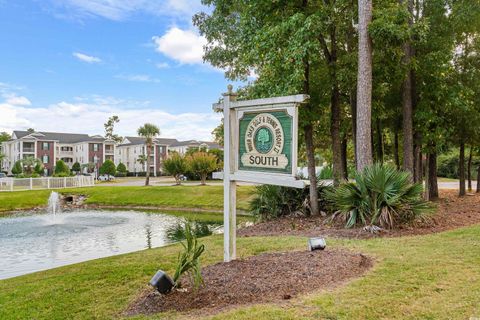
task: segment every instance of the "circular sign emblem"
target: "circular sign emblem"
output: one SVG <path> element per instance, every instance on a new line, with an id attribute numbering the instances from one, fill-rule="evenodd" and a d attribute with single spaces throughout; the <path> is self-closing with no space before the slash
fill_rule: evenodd
<path id="1" fill-rule="evenodd" d="M 255 149 L 259 152 L 263 154 L 268 153 L 271 149 L 273 145 L 273 134 L 268 127 L 260 127 L 256 132 L 254 142 Z"/>
<path id="2" fill-rule="evenodd" d="M 284 134 L 280 121 L 274 116 L 267 113 L 257 114 L 249 123 L 245 135 L 245 145 L 248 153 L 273 154 L 279 154 L 283 151 L 284 141 Z"/>

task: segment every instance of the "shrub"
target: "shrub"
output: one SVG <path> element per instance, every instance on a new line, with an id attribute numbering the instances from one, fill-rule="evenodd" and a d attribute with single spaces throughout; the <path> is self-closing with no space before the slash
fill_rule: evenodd
<path id="1" fill-rule="evenodd" d="M 116 167 L 113 161 L 108 159 L 102 164 L 102 165 L 99 169 L 99 173 L 102 175 L 106 175 L 115 176 L 116 172 Z"/>
<path id="2" fill-rule="evenodd" d="M 423 188 L 421 184 L 414 184 L 410 182 L 410 176 L 408 172 L 396 170 L 394 167 L 376 164 L 364 169 L 364 171 L 355 176 L 355 183 L 351 182 L 342 184 L 338 187 L 326 192 L 327 198 L 340 215 L 344 217 L 346 222 L 345 227 L 349 228 L 358 225 L 379 225 L 386 228 L 392 228 L 397 225 L 411 222 L 418 218 L 424 217 L 424 214 L 431 208 L 428 203 L 422 200 L 422 194 Z"/>
<path id="3" fill-rule="evenodd" d="M 55 172 L 54 176 L 58 177 L 62 177 L 69 176 L 70 174 L 70 170 L 68 166 L 62 160 L 58 160 L 56 163 L 55 168 Z"/>
<path id="4" fill-rule="evenodd" d="M 458 170 L 459 166 L 459 155 L 458 151 L 448 153 L 439 155 L 437 159 L 437 176 L 455 179 L 459 178 Z M 478 166 L 480 166 L 480 157 L 474 156 L 472 159 L 472 164 L 471 171 L 472 177 L 475 177 Z M 468 154 L 465 160 L 465 170 L 467 170 Z"/>
<path id="5" fill-rule="evenodd" d="M 198 245 L 197 237 L 188 222 L 186 222 L 184 230 L 185 242 L 180 242 L 183 247 L 183 252 L 179 253 L 176 269 L 173 279 L 176 288 L 181 286 L 180 278 L 185 274 L 189 274 L 192 280 L 195 290 L 203 283 L 203 279 L 201 273 L 200 256 L 204 251 L 206 247 L 202 244 Z"/>
<path id="6" fill-rule="evenodd" d="M 81 166 L 79 162 L 75 162 L 72 167 L 72 171 L 77 173 L 81 172 Z"/>
<path id="7" fill-rule="evenodd" d="M 163 165 L 165 172 L 174 177 L 177 185 L 181 185 L 181 177 L 187 170 L 187 163 L 185 159 L 185 157 L 183 157 L 177 153 L 174 153 L 168 158 L 164 160 Z"/>
<path id="8" fill-rule="evenodd" d="M 296 212 L 300 212 L 305 215 L 310 214 L 309 197 L 309 187 L 302 189 L 270 185 L 260 185 L 255 188 L 255 196 L 250 202 L 250 211 L 257 219 L 264 220 L 269 220 Z M 316 188 L 319 195 L 319 206 L 322 210 L 326 208 L 326 203 L 323 194 L 325 190 L 331 188 L 323 185 L 320 185 Z"/>
<path id="9" fill-rule="evenodd" d="M 43 164 L 39 161 L 40 162 L 37 162 L 34 168 L 34 173 L 35 173 L 39 175 L 43 175 L 44 173 L 44 168 Z"/>
<path id="10" fill-rule="evenodd" d="M 18 175 L 22 174 L 23 173 L 23 169 L 22 164 L 20 160 L 19 160 L 15 162 L 13 167 L 11 171 L 12 171 L 13 174 Z"/>
<path id="11" fill-rule="evenodd" d="M 125 165 L 126 164 L 124 164 L 120 162 L 117 167 L 118 174 L 119 173 L 124 173 L 126 177 L 126 174 L 128 171 Z"/>
<path id="12" fill-rule="evenodd" d="M 201 183 L 203 185 L 205 185 L 208 174 L 214 171 L 218 168 L 216 155 L 209 154 L 205 152 L 196 152 L 191 155 L 186 157 L 187 166 L 189 170 L 200 177 Z"/>

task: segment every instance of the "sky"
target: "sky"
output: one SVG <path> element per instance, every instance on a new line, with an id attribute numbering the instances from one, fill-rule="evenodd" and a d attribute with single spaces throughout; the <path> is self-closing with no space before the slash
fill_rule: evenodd
<path id="1" fill-rule="evenodd" d="M 112 115 L 119 115 L 120 121 L 115 128 L 115 132 L 123 136 L 136 135 L 137 128 L 147 122 L 158 125 L 164 138 L 212 140 L 211 130 L 219 124 L 220 115 L 212 112 L 212 103 L 217 102 L 228 83 L 222 71 L 204 63 L 202 57 L 205 40 L 192 25 L 191 18 L 194 13 L 212 10 L 201 5 L 199 0 L 28 0 L 16 1 L 0 0 L 0 115 L 0 131 L 9 131 L 33 128 L 37 131 L 48 131 L 99 134 L 104 133 L 103 123 Z"/>

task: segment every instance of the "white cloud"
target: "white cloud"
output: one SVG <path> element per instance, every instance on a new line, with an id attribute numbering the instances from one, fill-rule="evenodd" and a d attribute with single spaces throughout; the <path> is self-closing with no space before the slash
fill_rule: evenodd
<path id="1" fill-rule="evenodd" d="M 145 13 L 155 15 L 175 17 L 184 20 L 190 20 L 192 15 L 202 9 L 201 0 L 50 0 L 56 7 L 55 15 L 59 17 L 79 19 L 95 17 L 99 17 L 111 20 L 118 21 L 126 20 L 131 16 L 138 13 Z"/>
<path id="2" fill-rule="evenodd" d="M 100 58 L 77 52 L 72 53 L 72 55 L 78 59 L 84 62 L 91 63 L 100 63 L 102 60 Z"/>
<path id="3" fill-rule="evenodd" d="M 119 100 L 111 97 L 103 97 L 96 96 L 91 98 L 81 98 L 75 102 L 68 102 L 64 101 L 45 107 L 35 107 L 28 105 L 15 105 L 8 103 L 7 99 L 0 103 L 0 112 L 1 116 L 0 131 L 10 131 L 32 128 L 38 131 L 53 131 L 95 134 L 103 134 L 104 129 L 103 124 L 111 115 L 118 115 L 121 121 L 114 128 L 119 135 L 136 135 L 137 128 L 147 122 L 151 122 L 159 126 L 161 130 L 161 137 L 176 138 L 180 140 L 198 139 L 205 140 L 212 140 L 211 132 L 220 122 L 220 115 L 213 113 L 189 113 L 173 114 L 150 106 L 148 102 L 140 102 Z"/>
<path id="4" fill-rule="evenodd" d="M 23 96 L 18 96 L 14 94 L 6 94 L 2 96 L 7 100 L 5 102 L 10 105 L 17 106 L 30 106 L 31 104 L 30 100 Z"/>
<path id="5" fill-rule="evenodd" d="M 159 82 L 159 80 L 151 77 L 148 75 L 143 74 L 125 75 L 122 74 L 120 75 L 115 76 L 116 78 L 125 80 L 129 81 L 138 82 Z"/>
<path id="6" fill-rule="evenodd" d="M 154 42 L 156 51 L 161 53 L 170 58 L 183 64 L 199 64 L 203 63 L 203 47 L 207 42 L 206 38 L 197 34 L 195 31 L 189 30 L 183 30 L 177 27 L 172 27 L 162 36 L 155 36 L 152 38 Z"/>
<path id="7" fill-rule="evenodd" d="M 170 65 L 169 64 L 165 62 L 160 62 L 162 63 L 157 63 L 156 66 L 158 69 L 166 69 L 170 67 Z"/>

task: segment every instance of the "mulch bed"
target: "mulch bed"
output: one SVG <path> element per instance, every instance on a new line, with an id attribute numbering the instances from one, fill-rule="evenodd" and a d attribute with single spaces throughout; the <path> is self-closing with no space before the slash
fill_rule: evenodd
<path id="1" fill-rule="evenodd" d="M 452 190 L 442 190 L 440 193 L 440 198 L 436 203 L 438 209 L 435 215 L 427 222 L 413 226 L 409 226 L 391 230 L 385 230 L 376 234 L 365 231 L 361 228 L 344 229 L 341 223 L 333 224 L 327 219 L 320 217 L 309 217 L 287 216 L 271 221 L 259 223 L 249 227 L 238 230 L 239 236 L 269 236 L 288 235 L 311 236 L 327 236 L 341 238 L 357 238 L 362 239 L 376 237 L 393 237 L 409 235 L 419 235 L 439 232 L 480 223 L 480 193 L 470 194 L 463 197 L 458 197 L 458 191 Z"/>
<path id="2" fill-rule="evenodd" d="M 167 295 L 161 295 L 152 288 L 146 288 L 138 298 L 129 306 L 123 315 L 150 314 L 159 312 L 172 311 L 189 312 L 195 310 L 195 315 L 201 314 L 212 314 L 235 306 L 255 303 L 280 302 L 290 299 L 300 294 L 335 287 L 348 280 L 363 274 L 372 266 L 373 261 L 364 255 L 342 250 L 328 248 L 323 251 L 297 251 L 281 253 L 266 253 L 244 259 L 240 259 L 225 263 L 220 263 L 205 267 L 202 271 L 204 279 L 204 285 L 195 292 L 187 280 L 184 287 L 185 291 L 174 291 Z"/>

